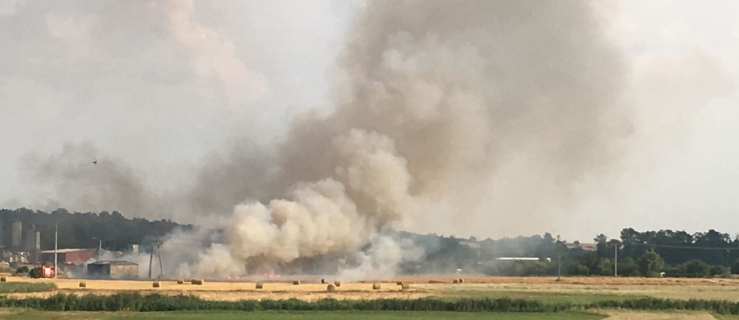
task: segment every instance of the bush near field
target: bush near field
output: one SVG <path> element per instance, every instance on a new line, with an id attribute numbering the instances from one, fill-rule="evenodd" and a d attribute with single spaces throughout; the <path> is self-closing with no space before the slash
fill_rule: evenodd
<path id="1" fill-rule="evenodd" d="M 90 294 L 85 296 L 58 294 L 48 298 L 0 299 L 0 308 L 27 308 L 50 311 L 136 311 L 141 312 L 164 311 L 217 310 L 253 311 L 279 310 L 284 311 L 436 311 L 461 312 L 558 312 L 574 310 L 601 309 L 620 309 L 666 311 L 671 310 L 683 310 L 706 311 L 722 314 L 739 314 L 739 303 L 729 301 L 707 300 L 672 300 L 649 298 L 617 301 L 611 300 L 588 303 L 545 303 L 535 300 L 503 298 L 493 299 L 488 298 L 478 299 L 466 298 L 452 301 L 433 298 L 409 299 L 345 300 L 326 299 L 310 302 L 295 299 L 277 300 L 208 301 L 192 296 L 179 295 L 173 296 L 156 294 L 144 295 L 135 292 L 102 296 Z"/>
<path id="2" fill-rule="evenodd" d="M 13 293 L 23 293 L 40 292 L 44 292 L 53 291 L 57 289 L 56 285 L 52 283 L 36 283 L 14 282 L 5 282 L 0 284 L 0 294 Z"/>

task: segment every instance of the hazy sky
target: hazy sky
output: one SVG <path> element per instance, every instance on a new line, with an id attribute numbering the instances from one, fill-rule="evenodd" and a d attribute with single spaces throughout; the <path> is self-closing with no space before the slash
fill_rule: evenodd
<path id="1" fill-rule="evenodd" d="M 21 161 L 30 154 L 43 155 L 60 153 L 65 144 L 93 144 L 101 156 L 117 159 L 132 167 L 149 188 L 160 193 L 176 192 L 192 182 L 199 162 L 240 142 L 267 145 L 282 139 L 292 114 L 306 109 L 331 107 L 332 89 L 341 85 L 342 73 L 334 64 L 347 31 L 363 6 L 362 1 L 330 0 L 290 1 L 48 1 L 0 0 L 0 189 L 0 206 L 42 206 L 44 199 L 55 197 L 54 188 L 29 182 Z M 495 223 L 511 225 L 509 233 L 490 232 L 486 225 L 490 220 L 483 211 L 461 220 L 452 218 L 420 231 L 493 238 L 546 232 L 561 233 L 566 239 L 588 241 L 598 232 L 617 237 L 620 228 L 705 230 L 712 228 L 733 234 L 739 232 L 739 220 L 734 219 L 739 203 L 739 107 L 739 3 L 735 1 L 683 1 L 655 0 L 598 2 L 597 7 L 610 38 L 627 57 L 630 100 L 637 110 L 633 120 L 640 143 L 631 145 L 619 172 L 598 181 L 583 181 L 576 201 L 560 211 L 561 219 L 546 230 L 525 227 L 527 222 L 503 215 Z"/>

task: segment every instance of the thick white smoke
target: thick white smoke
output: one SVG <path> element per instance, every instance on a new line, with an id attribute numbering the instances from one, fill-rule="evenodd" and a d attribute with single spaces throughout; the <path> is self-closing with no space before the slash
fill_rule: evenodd
<path id="1" fill-rule="evenodd" d="M 376 235 L 381 228 L 416 217 L 419 206 L 424 206 L 422 222 L 438 224 L 481 208 L 497 216 L 516 215 L 518 220 L 534 214 L 546 225 L 544 210 L 567 202 L 573 184 L 584 176 L 592 176 L 608 169 L 617 157 L 619 141 L 630 133 L 627 108 L 619 100 L 624 77 L 619 56 L 605 40 L 589 5 L 583 2 L 487 1 L 483 2 L 433 1 L 370 1 L 351 35 L 340 63 L 348 76 L 348 86 L 336 93 L 336 110 L 326 115 L 311 112 L 294 118 L 289 135 L 269 161 L 259 160 L 227 165 L 238 176 L 254 178 L 241 183 L 226 179 L 221 185 L 261 192 L 243 195 L 224 225 L 225 246 L 207 248 L 196 260 L 179 270 L 204 276 L 238 275 L 256 271 L 273 271 L 323 255 L 360 259 L 356 274 L 388 274 L 400 259 L 398 245 Z M 199 196 L 198 204 L 206 203 L 208 192 L 216 194 L 224 190 L 216 187 Z M 215 260 L 236 264 L 227 269 L 210 267 Z M 367 253 L 355 254 L 374 237 L 375 241 Z M 450 212 L 434 212 L 434 204 L 443 204 Z M 353 272 L 342 268 L 341 273 L 348 276 Z M 538 202 L 526 199 L 536 194 Z"/>
<path id="2" fill-rule="evenodd" d="M 370 241 L 370 248 L 364 252 L 358 252 L 352 258 L 358 261 L 358 265 L 352 267 L 340 269 L 337 274 L 337 278 L 350 282 L 361 280 L 366 280 L 387 279 L 396 274 L 398 265 L 402 262 L 407 261 L 417 261 L 426 253 L 409 240 L 405 240 L 397 241 L 391 237 L 382 235 L 374 235 Z"/>
<path id="3" fill-rule="evenodd" d="M 275 199 L 266 204 L 255 202 L 237 206 L 233 214 L 225 226 L 225 238 L 231 249 L 231 257 L 224 259 L 221 246 L 216 250 L 212 247 L 191 267 L 187 266 L 178 273 L 189 273 L 193 271 L 205 275 L 224 274 L 223 270 L 215 270 L 207 266 L 214 261 L 220 262 L 235 260 L 242 265 L 253 265 L 257 268 L 270 268 L 305 257 L 313 257 L 330 253 L 355 253 L 374 234 L 382 227 L 415 214 L 415 206 L 409 192 L 410 179 L 405 160 L 397 155 L 392 140 L 375 132 L 352 130 L 347 134 L 333 139 L 331 153 L 337 164 L 334 175 L 316 182 L 297 183 L 293 188 L 288 199 Z"/>
<path id="4" fill-rule="evenodd" d="M 110 211 L 126 206 L 125 214 L 159 212 L 168 207 L 182 215 L 176 219 L 189 222 L 207 220 L 216 231 L 172 234 L 162 247 L 167 274 L 219 278 L 261 272 L 292 271 L 316 262 L 332 266 L 321 270 L 338 272 L 349 279 L 391 274 L 402 257 L 416 257 L 421 254 L 380 234 L 383 229 L 400 226 L 450 233 L 464 228 L 468 233 L 492 234 L 526 224 L 526 230 L 547 230 L 554 216 L 572 200 L 576 184 L 584 180 L 593 181 L 617 169 L 634 129 L 630 95 L 624 94 L 628 65 L 604 35 L 602 21 L 587 1 L 544 1 L 370 0 L 349 34 L 339 65 L 345 73 L 338 83 L 331 112 L 311 111 L 294 116 L 285 139 L 271 148 L 242 147 L 206 163 L 195 179 L 195 187 L 177 196 L 155 199 L 120 165 L 116 174 L 107 177 L 81 171 L 85 168 L 50 160 L 37 163 L 37 176 L 58 175 L 64 192 L 87 195 L 79 187 L 91 183 L 112 192 L 92 193 L 90 202 Z M 201 72 L 217 77 L 236 98 L 240 87 L 260 92 L 260 80 L 235 59 L 227 42 L 216 36 L 205 39 L 193 36 L 214 32 L 191 20 L 193 9 L 187 4 L 167 6 L 167 30 L 174 33 L 177 42 L 192 49 L 193 62 Z M 358 267 L 343 266 L 345 260 L 357 262 Z"/>

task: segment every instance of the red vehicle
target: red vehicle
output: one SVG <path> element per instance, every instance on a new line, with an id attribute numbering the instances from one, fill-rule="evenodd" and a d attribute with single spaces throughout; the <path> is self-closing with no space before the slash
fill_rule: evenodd
<path id="1" fill-rule="evenodd" d="M 41 277 L 44 278 L 54 278 L 55 276 L 55 270 L 54 266 L 49 266 L 43 265 L 40 270 L 41 272 Z"/>

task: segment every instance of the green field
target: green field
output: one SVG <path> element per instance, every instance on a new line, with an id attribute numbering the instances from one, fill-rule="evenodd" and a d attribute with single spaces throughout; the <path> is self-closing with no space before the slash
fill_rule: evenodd
<path id="1" fill-rule="evenodd" d="M 38 283 L 16 282 L 0 282 L 0 294 L 11 293 L 18 293 L 41 292 L 52 291 L 57 289 L 56 285 L 52 283 Z"/>
<path id="2" fill-rule="evenodd" d="M 340 311 L 328 312 L 318 311 L 296 312 L 157 312 L 141 313 L 119 312 L 114 313 L 84 312 L 49 312 L 26 310 L 0 310 L 0 319 L 29 320 L 40 320 L 103 319 L 107 320 L 130 319 L 171 320 L 179 319 L 188 320 L 235 320 L 239 319 L 268 320 L 286 319 L 291 320 L 317 320 L 321 319 L 336 320 L 357 319 L 361 320 L 430 319 L 458 319 L 462 320 L 487 319 L 514 320 L 543 319 L 566 320 L 580 320 L 601 319 L 605 316 L 580 313 L 475 313 L 451 312 L 344 312 Z"/>
<path id="3" fill-rule="evenodd" d="M 503 298 L 536 300 L 546 304 L 559 303 L 587 304 L 600 301 L 608 300 L 623 301 L 649 297 L 645 295 L 627 295 L 605 294 L 580 294 L 564 293 L 542 292 L 522 292 L 500 291 L 470 291 L 460 290 L 451 293 L 447 293 L 439 297 L 448 300 L 467 298 L 490 298 L 492 299 Z"/>

